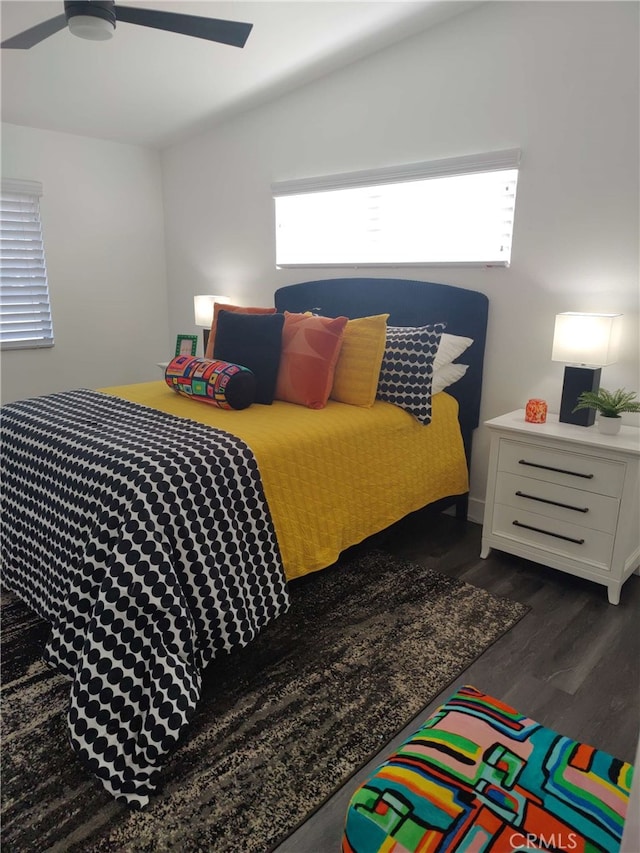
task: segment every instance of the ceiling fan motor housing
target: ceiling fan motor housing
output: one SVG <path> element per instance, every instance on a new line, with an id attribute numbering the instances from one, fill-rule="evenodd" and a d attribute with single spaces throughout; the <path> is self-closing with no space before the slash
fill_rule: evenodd
<path id="1" fill-rule="evenodd" d="M 94 41 L 109 40 L 114 34 L 117 21 L 194 37 L 242 48 L 245 44 L 253 25 L 249 23 L 230 21 L 159 10 L 126 6 L 116 6 L 115 0 L 65 0 L 64 5 L 65 12 L 0 42 L 0 47 L 25 50 L 30 48 L 67 27 L 72 34 L 78 37 Z"/>
<path id="2" fill-rule="evenodd" d="M 64 5 L 66 18 L 71 32 L 80 37 L 95 40 L 105 40 L 112 37 L 116 24 L 115 0 L 65 0 Z"/>

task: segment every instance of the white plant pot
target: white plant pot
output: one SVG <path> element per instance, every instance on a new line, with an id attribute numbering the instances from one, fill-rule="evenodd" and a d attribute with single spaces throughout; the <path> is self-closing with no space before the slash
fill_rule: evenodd
<path id="1" fill-rule="evenodd" d="M 620 417 L 607 417 L 599 416 L 598 421 L 598 428 L 600 433 L 608 435 L 615 435 L 619 433 L 622 421 Z"/>

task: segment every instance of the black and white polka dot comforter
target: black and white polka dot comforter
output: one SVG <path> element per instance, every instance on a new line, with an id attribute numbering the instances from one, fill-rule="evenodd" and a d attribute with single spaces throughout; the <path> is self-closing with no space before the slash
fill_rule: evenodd
<path id="1" fill-rule="evenodd" d="M 163 761 L 183 731 L 199 697 L 203 668 L 217 655 L 249 642 L 263 626 L 288 607 L 287 589 L 275 535 L 254 456 L 244 442 L 224 432 L 98 392 L 78 390 L 16 402 L 2 407 L 2 464 L 1 547 L 3 583 L 52 625 L 45 658 L 72 679 L 68 722 L 72 746 L 109 792 L 133 805 L 144 806 L 158 783 Z"/>

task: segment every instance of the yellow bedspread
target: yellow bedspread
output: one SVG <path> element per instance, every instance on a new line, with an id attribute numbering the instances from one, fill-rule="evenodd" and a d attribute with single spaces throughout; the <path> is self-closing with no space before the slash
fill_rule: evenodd
<path id="1" fill-rule="evenodd" d="M 276 531 L 288 580 L 334 564 L 341 552 L 434 500 L 468 491 L 467 467 L 457 417 L 457 401 L 444 392 L 433 397 L 433 420 L 429 426 L 422 426 L 410 415 L 392 404 L 377 401 L 370 410 L 329 400 L 325 409 L 315 410 L 277 400 L 271 406 L 255 405 L 241 411 L 227 411 L 183 397 L 170 390 L 162 380 L 148 383 L 99 389 L 106 393 L 231 432 L 249 445 L 258 461 L 266 495 Z"/>

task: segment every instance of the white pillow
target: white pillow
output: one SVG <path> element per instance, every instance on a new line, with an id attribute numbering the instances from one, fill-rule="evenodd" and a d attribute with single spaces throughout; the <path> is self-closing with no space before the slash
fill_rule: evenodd
<path id="1" fill-rule="evenodd" d="M 473 343 L 473 339 L 466 337 L 452 335 L 444 333 L 442 337 L 436 356 L 434 364 L 434 371 L 452 362 L 458 357 Z"/>
<path id="2" fill-rule="evenodd" d="M 463 377 L 468 369 L 468 365 L 462 364 L 454 364 L 452 363 L 435 370 L 432 379 L 432 395 L 440 392 Z"/>

